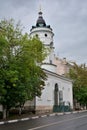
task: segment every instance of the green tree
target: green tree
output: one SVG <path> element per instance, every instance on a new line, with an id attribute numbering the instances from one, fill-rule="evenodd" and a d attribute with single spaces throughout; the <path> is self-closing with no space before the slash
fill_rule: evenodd
<path id="1" fill-rule="evenodd" d="M 78 65 L 75 63 L 74 62 L 72 69 L 71 68 L 69 74 L 70 78 L 74 79 L 73 80 L 73 89 L 74 99 L 78 101 L 79 103 L 83 105 L 87 105 L 87 68 L 85 64 Z"/>
<path id="2" fill-rule="evenodd" d="M 27 100 L 31 100 L 36 96 L 40 96 L 44 85 L 45 85 L 45 81 L 47 77 L 43 70 L 41 69 L 41 65 L 43 61 L 47 55 L 47 50 L 39 39 L 35 37 L 30 39 L 27 33 L 23 35 L 22 32 L 22 30 L 19 23 L 15 24 L 13 19 L 9 20 L 2 20 L 0 24 L 1 27 L 0 32 L 0 104 L 2 104 L 3 108 L 3 118 L 6 118 L 6 113 L 8 113 L 9 109 L 16 106 L 20 106 L 21 107 Z"/>

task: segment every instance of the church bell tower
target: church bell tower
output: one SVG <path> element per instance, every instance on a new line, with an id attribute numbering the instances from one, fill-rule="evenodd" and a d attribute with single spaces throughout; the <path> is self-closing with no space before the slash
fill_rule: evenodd
<path id="1" fill-rule="evenodd" d="M 30 31 L 30 35 L 31 37 L 36 36 L 38 36 L 44 45 L 48 48 L 50 48 L 50 54 L 47 56 L 42 65 L 42 69 L 43 68 L 47 70 L 55 73 L 56 71 L 56 66 L 57 65 L 53 64 L 54 60 L 54 53 L 53 38 L 54 34 L 51 27 L 49 26 L 51 25 L 46 25 L 45 19 L 44 21 L 42 14 L 42 11 L 40 10 L 38 14 L 38 18 L 36 22 L 36 24 L 34 27 L 33 25 Z"/>

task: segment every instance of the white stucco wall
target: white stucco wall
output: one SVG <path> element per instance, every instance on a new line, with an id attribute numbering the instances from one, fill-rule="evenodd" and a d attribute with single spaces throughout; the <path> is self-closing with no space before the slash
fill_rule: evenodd
<path id="1" fill-rule="evenodd" d="M 53 41 L 53 37 L 54 35 L 51 28 L 43 27 L 36 27 L 38 28 L 33 28 L 30 33 L 30 37 L 34 37 L 34 36 L 38 35 L 38 36 L 45 46 L 45 47 L 50 49 L 50 53 L 49 54 L 44 61 L 44 63 L 48 63 L 52 62 L 53 64 L 54 60 L 54 52 Z M 47 36 L 46 37 L 46 35 L 47 35 Z"/>
<path id="2" fill-rule="evenodd" d="M 46 27 L 40 27 L 38 28 L 39 27 L 32 29 L 30 33 L 31 38 L 32 37 L 36 35 L 37 33 L 39 37 L 42 42 L 46 45 L 50 44 L 50 42 L 53 42 L 53 35 L 54 35 L 51 29 Z M 47 37 L 44 35 L 47 34 Z"/>
<path id="3" fill-rule="evenodd" d="M 41 67 L 49 71 L 57 73 L 56 72 L 56 65 L 50 64 L 43 64 Z"/>
<path id="4" fill-rule="evenodd" d="M 63 78 L 61 76 L 61 79 L 59 75 L 59 77 L 55 75 L 56 76 L 52 75 L 49 75 L 48 73 L 48 80 L 46 82 L 46 86 L 43 88 L 46 88 L 42 91 L 42 95 L 39 99 L 37 96 L 36 101 L 36 103 L 37 109 L 41 109 L 42 107 L 42 109 L 49 108 L 47 109 L 52 109 L 54 104 L 54 90 L 56 82 L 58 85 L 58 90 L 59 88 L 58 93 L 61 89 L 63 92 L 63 101 L 68 102 L 70 102 L 70 105 L 73 109 L 73 98 L 72 94 L 73 96 L 72 89 L 72 82 L 66 79 L 66 80 Z M 59 101 L 59 96 L 58 98 L 58 103 Z"/>

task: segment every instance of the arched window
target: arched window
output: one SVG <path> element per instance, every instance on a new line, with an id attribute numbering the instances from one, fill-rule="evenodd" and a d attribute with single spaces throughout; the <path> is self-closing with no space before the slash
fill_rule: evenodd
<path id="1" fill-rule="evenodd" d="M 54 92 L 54 105 L 58 105 L 58 84 L 56 82 Z"/>

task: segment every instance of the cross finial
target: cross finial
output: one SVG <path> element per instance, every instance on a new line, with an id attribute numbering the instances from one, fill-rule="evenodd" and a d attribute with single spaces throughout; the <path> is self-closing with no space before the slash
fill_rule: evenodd
<path id="1" fill-rule="evenodd" d="M 39 11 L 41 12 L 41 5 L 40 3 Z"/>
<path id="2" fill-rule="evenodd" d="M 42 11 L 40 10 L 42 10 L 41 5 L 40 3 L 39 9 L 39 13 L 38 13 L 40 17 L 42 15 Z"/>

